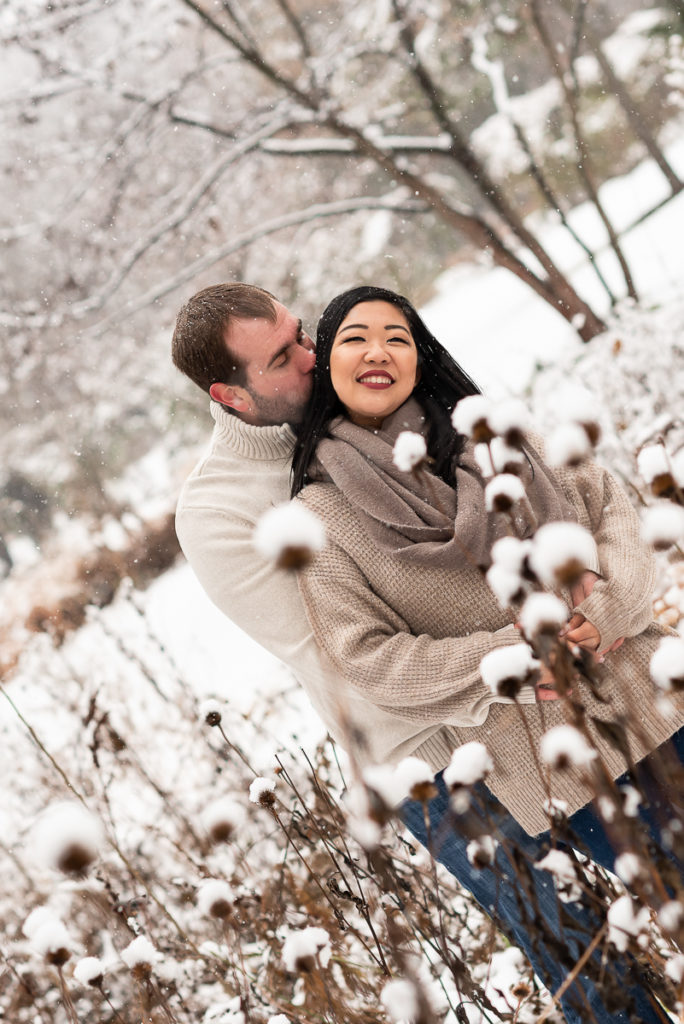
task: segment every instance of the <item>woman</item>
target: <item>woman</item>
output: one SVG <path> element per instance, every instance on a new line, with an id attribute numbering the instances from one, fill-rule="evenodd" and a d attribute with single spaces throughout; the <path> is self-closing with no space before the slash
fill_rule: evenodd
<path id="1" fill-rule="evenodd" d="M 545 832 L 550 822 L 544 807 L 548 793 L 536 756 L 542 734 L 566 720 L 563 702 L 534 687 L 523 688 L 515 703 L 486 689 L 480 675 L 480 661 L 489 651 L 521 642 L 518 629 L 487 586 L 483 573 L 492 541 L 502 532 L 501 516 L 485 512 L 483 483 L 471 444 L 452 430 L 450 412 L 463 397 L 478 393 L 475 385 L 435 340 L 407 299 L 385 289 L 362 287 L 345 292 L 330 303 L 319 321 L 313 393 L 307 416 L 300 427 L 293 466 L 293 492 L 327 524 L 328 545 L 301 574 L 300 588 L 317 641 L 351 686 L 387 719 L 362 738 L 368 760 L 394 760 L 413 752 L 440 772 L 456 747 L 475 739 L 485 743 L 495 764 L 486 784 L 531 837 Z M 623 645 L 608 657 L 606 677 L 599 698 L 578 681 L 593 740 L 613 779 L 622 775 L 628 765 L 600 723 L 621 723 L 637 715 L 638 731 L 628 731 L 630 757 L 637 762 L 659 747 L 684 724 L 681 703 L 676 714 L 664 719 L 656 709 L 647 663 L 663 632 L 652 623 L 653 560 L 640 544 L 638 520 L 626 496 L 607 473 L 592 463 L 551 473 L 532 444 L 525 443 L 528 508 L 520 527 L 525 534 L 547 521 L 573 519 L 591 531 L 596 543 L 600 578 L 587 573 L 566 640 L 594 650 Z M 565 775 L 561 794 L 591 855 L 611 866 L 614 855 L 588 805 L 593 793 L 578 775 Z M 403 473 L 392 462 L 393 443 L 404 429 L 425 435 L 430 471 Z M 404 818 L 419 835 L 420 815 L 413 817 L 408 808 Z M 494 900 L 490 891 L 478 897 L 489 910 Z M 553 969 L 537 958 L 536 966 L 553 978 Z M 499 811 L 511 835 L 516 831 L 506 812 Z M 641 1006 L 642 1020 L 660 1019 Z M 528 851 L 540 848 L 517 834 Z"/>

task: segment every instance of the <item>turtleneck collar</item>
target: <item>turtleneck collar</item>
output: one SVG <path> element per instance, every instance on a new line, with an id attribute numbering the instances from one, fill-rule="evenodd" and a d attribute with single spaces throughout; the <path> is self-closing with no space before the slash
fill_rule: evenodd
<path id="1" fill-rule="evenodd" d="M 211 400 L 210 411 L 220 435 L 235 453 L 245 458 L 267 461 L 292 457 L 295 440 L 294 431 L 288 423 L 266 426 L 256 426 L 246 423 L 238 417 L 228 412 L 217 402 Z"/>

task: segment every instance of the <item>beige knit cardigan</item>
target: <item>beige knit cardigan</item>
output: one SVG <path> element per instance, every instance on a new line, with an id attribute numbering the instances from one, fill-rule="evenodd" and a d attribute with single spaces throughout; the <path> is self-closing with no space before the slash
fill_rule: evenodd
<path id="1" fill-rule="evenodd" d="M 328 544 L 300 575 L 300 589 L 316 641 L 352 688 L 380 709 L 415 725 L 414 744 L 404 742 L 396 757 L 412 753 L 427 760 L 435 771 L 445 768 L 455 747 L 475 739 L 487 745 L 495 766 L 486 783 L 530 835 L 550 826 L 544 807 L 548 793 L 567 802 L 570 814 L 588 802 L 593 794 L 576 772 L 541 774 L 537 755 L 540 738 L 549 728 L 568 720 L 562 701 L 536 703 L 531 688 L 522 694 L 518 705 L 489 693 L 479 674 L 480 659 L 492 649 L 521 642 L 521 636 L 477 569 L 467 565 L 459 570 L 437 570 L 397 563 L 391 554 L 379 550 L 360 527 L 354 511 L 343 494 L 331 483 L 314 483 L 303 490 L 299 498 L 327 524 Z M 638 518 L 626 495 L 608 472 L 592 462 L 578 468 L 558 470 L 557 477 L 581 524 L 591 531 L 597 544 L 601 577 L 579 609 L 599 630 L 603 648 L 622 635 L 629 639 L 607 658 L 601 692 L 608 702 L 598 702 L 583 683 L 578 686 L 589 717 L 612 721 L 623 715 L 638 723 L 638 735 L 629 730 L 630 754 L 637 762 L 684 725 L 684 701 L 677 699 L 674 712 L 664 717 L 659 711 L 648 669 L 650 657 L 666 631 L 652 622 L 652 596 L 655 578 L 653 558 L 640 541 Z M 625 771 L 625 760 L 592 728 L 592 736 L 613 779 Z M 378 737 L 360 735 L 354 730 L 359 750 L 383 747 Z"/>

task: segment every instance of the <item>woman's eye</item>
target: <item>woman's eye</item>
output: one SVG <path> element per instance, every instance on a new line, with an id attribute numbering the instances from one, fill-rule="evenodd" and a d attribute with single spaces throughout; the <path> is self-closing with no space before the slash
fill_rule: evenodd
<path id="1" fill-rule="evenodd" d="M 388 338 L 388 342 L 395 342 L 400 343 L 406 345 L 411 344 L 408 338 L 400 336 Z"/>

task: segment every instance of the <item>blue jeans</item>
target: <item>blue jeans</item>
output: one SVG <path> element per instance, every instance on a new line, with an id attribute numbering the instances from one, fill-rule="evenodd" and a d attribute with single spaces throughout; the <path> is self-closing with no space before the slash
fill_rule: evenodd
<path id="1" fill-rule="evenodd" d="M 542 982 L 554 993 L 603 923 L 596 913 L 583 903 L 559 904 L 552 876 L 531 866 L 549 850 L 549 832 L 531 838 L 483 784 L 476 785 L 472 811 L 483 823 L 483 831 L 497 836 L 496 868 L 475 869 L 465 855 L 469 838 L 450 827 L 454 819 L 450 812 L 448 794 L 440 772 L 436 778 L 439 794 L 428 804 L 431 836 L 427 835 L 423 805 L 416 801 L 405 801 L 400 812 L 405 824 L 420 843 L 432 847 L 435 857 L 472 895 L 510 941 L 525 953 Z M 613 990 L 616 1000 L 602 996 L 586 973 L 570 986 L 561 1001 L 567 1024 L 582 1024 L 594 1020 L 599 1024 L 660 1024 L 667 1019 L 655 1005 L 646 985 L 635 979 L 636 962 L 626 954 L 613 963 Z M 591 804 L 573 814 L 568 822 L 580 848 L 607 869 L 613 869 L 615 853 Z M 648 808 L 639 811 L 652 840 L 671 861 L 677 857 L 662 841 L 657 790 Z M 670 741 L 680 762 L 684 764 L 684 728 Z M 666 749 L 667 743 L 638 766 L 640 775 L 648 775 L 649 763 Z M 632 1005 L 628 1008 L 618 1008 L 624 994 Z M 622 785 L 632 781 L 627 773 L 617 781 Z M 612 987 L 602 985 L 603 993 Z"/>

